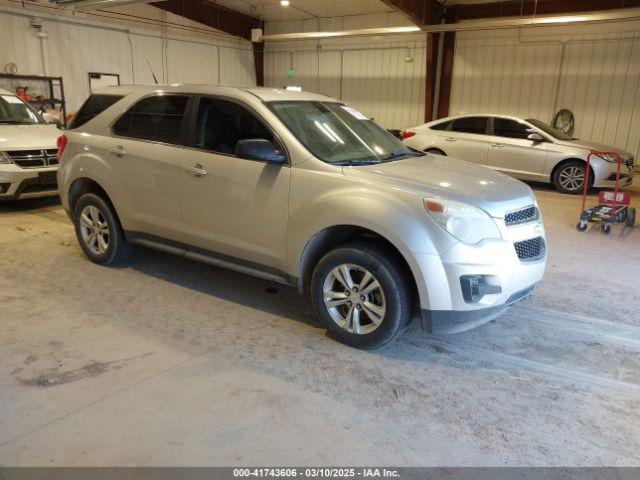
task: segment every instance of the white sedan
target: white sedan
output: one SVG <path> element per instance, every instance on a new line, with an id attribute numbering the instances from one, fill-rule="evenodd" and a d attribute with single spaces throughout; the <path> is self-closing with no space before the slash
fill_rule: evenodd
<path id="1" fill-rule="evenodd" d="M 574 194 L 580 193 L 584 185 L 587 155 L 592 151 L 616 152 L 622 157 L 621 186 L 632 184 L 634 172 L 634 159 L 632 154 L 615 147 L 575 139 L 539 120 L 489 114 L 474 114 L 441 119 L 403 131 L 402 138 L 407 145 L 417 150 L 456 158 L 483 165 L 524 180 L 552 183 L 559 192 Z M 590 184 L 596 187 L 612 187 L 616 176 L 617 162 L 615 155 L 603 155 L 591 157 Z"/>

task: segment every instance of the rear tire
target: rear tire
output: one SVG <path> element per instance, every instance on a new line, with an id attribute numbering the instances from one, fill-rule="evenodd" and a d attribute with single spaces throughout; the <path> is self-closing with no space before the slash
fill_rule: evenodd
<path id="1" fill-rule="evenodd" d="M 114 211 L 106 200 L 96 194 L 90 193 L 82 196 L 76 204 L 73 217 L 77 237 L 83 251 L 92 262 L 102 265 L 113 265 L 124 262 L 130 255 L 133 247 L 126 240 L 122 229 Z"/>
<path id="2" fill-rule="evenodd" d="M 560 165 L 554 173 L 552 181 L 554 186 L 560 193 L 577 195 L 583 192 L 584 183 L 586 171 L 586 163 L 578 160 L 571 160 Z M 590 178 L 591 182 L 594 179 Z"/>
<path id="3" fill-rule="evenodd" d="M 312 302 L 317 315 L 336 338 L 347 345 L 362 349 L 372 349 L 381 347 L 395 338 L 405 329 L 412 317 L 413 309 L 413 293 L 406 269 L 402 267 L 396 259 L 386 253 L 382 248 L 363 242 L 355 242 L 337 248 L 331 251 L 320 260 L 313 273 L 311 281 L 311 292 Z"/>

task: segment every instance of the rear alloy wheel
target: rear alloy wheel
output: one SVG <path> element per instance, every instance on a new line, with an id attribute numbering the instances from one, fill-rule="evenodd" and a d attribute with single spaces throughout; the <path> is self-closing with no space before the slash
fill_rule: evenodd
<path id="1" fill-rule="evenodd" d="M 357 242 L 340 247 L 330 252 L 321 259 L 314 271 L 311 282 L 312 301 L 317 314 L 334 336 L 344 343 L 358 348 L 367 349 L 377 348 L 392 340 L 404 329 L 411 319 L 413 304 L 413 292 L 409 285 L 406 271 L 395 258 L 389 255 L 381 248 L 375 245 L 363 242 Z"/>
<path id="2" fill-rule="evenodd" d="M 81 247 L 90 260 L 101 265 L 107 265 L 119 263 L 125 260 L 130 254 L 132 247 L 126 240 L 121 227 L 109 203 L 99 196 L 91 193 L 82 196 L 78 201 L 74 210 L 74 221 L 77 237 Z"/>
<path id="3" fill-rule="evenodd" d="M 586 174 L 586 164 L 578 161 L 572 161 L 561 165 L 555 173 L 553 182 L 556 189 L 561 193 L 574 194 L 582 193 Z"/>

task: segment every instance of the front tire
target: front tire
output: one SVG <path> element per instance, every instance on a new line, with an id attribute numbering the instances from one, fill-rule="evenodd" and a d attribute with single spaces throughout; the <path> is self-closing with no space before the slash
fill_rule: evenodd
<path id="1" fill-rule="evenodd" d="M 586 163 L 577 160 L 566 162 L 558 167 L 554 174 L 553 181 L 554 187 L 561 193 L 577 195 L 583 192 L 584 183 L 586 175 Z"/>
<path id="2" fill-rule="evenodd" d="M 312 302 L 317 315 L 323 321 L 330 332 L 343 343 L 361 349 L 372 349 L 381 347 L 395 338 L 401 333 L 412 318 L 413 302 L 413 293 L 405 270 L 396 259 L 387 254 L 382 248 L 363 242 L 357 242 L 340 247 L 330 252 L 321 259 L 314 271 L 311 282 L 311 290 Z"/>
<path id="3" fill-rule="evenodd" d="M 119 222 L 110 204 L 101 197 L 90 193 L 82 196 L 78 201 L 74 210 L 74 223 L 77 237 L 83 251 L 92 262 L 102 265 L 111 265 L 124 262 L 130 255 L 132 247 L 126 240 Z"/>

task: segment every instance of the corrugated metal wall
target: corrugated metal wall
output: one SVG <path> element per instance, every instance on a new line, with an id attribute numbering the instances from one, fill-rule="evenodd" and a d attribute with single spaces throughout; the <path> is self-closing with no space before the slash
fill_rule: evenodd
<path id="1" fill-rule="evenodd" d="M 636 158 L 640 157 L 640 25 L 636 23 L 621 23 L 609 25 L 584 27 L 565 27 L 561 30 L 546 28 L 532 30 L 493 32 L 478 32 L 457 34 L 450 113 L 491 112 L 538 118 L 549 123 L 557 109 L 567 108 L 575 112 L 575 137 L 613 145 L 635 153 Z"/>
<path id="2" fill-rule="evenodd" d="M 265 55 L 265 82 L 267 86 L 281 87 L 287 85 L 298 85 L 309 91 L 319 92 L 342 100 L 354 106 L 387 128 L 399 128 L 424 122 L 424 81 L 426 69 L 426 56 L 425 43 L 422 35 L 412 36 L 296 42 L 267 44 Z M 319 29 L 368 28 L 406 24 L 407 20 L 396 14 L 377 14 L 331 19 L 314 20 L 299 22 L 282 22 L 267 24 L 266 32 L 281 33 L 293 31 L 307 31 Z M 287 78 L 288 70 L 294 70 L 294 78 Z"/>
<path id="3" fill-rule="evenodd" d="M 227 41 L 201 37 L 173 36 L 163 39 L 158 31 L 133 30 L 128 34 L 108 23 L 103 26 L 91 25 L 80 25 L 61 18 L 43 18 L 44 29 L 49 36 L 43 41 L 47 74 L 64 77 L 68 113 L 75 111 L 89 94 L 88 72 L 120 73 L 121 83 L 154 84 L 148 60 L 159 82 L 173 83 L 177 82 L 244 85 L 255 85 L 255 74 L 252 48 L 249 42 Z M 43 74 L 40 45 L 28 18 L 9 11 L 0 11 L 0 67 L 12 61 L 18 65 L 19 73 Z"/>

